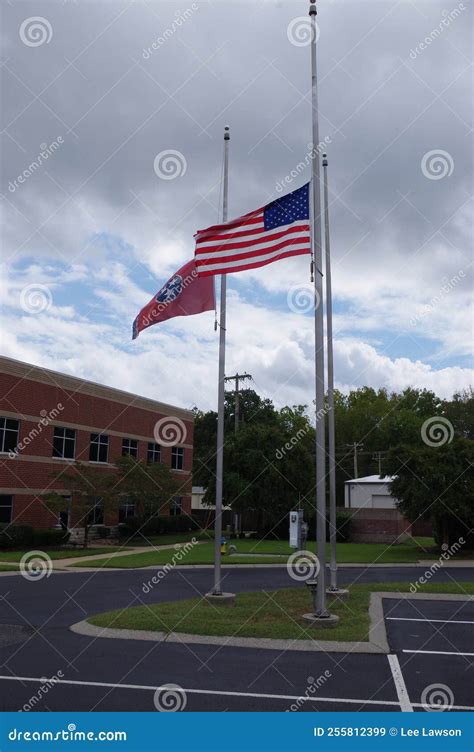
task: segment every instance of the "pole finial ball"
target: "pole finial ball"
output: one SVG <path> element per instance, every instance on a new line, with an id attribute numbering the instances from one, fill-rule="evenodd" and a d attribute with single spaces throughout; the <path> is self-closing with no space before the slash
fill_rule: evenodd
<path id="1" fill-rule="evenodd" d="M 313 15 L 317 15 L 317 12 L 316 5 L 313 1 L 310 5 L 309 11 L 309 15 L 311 16 Z"/>

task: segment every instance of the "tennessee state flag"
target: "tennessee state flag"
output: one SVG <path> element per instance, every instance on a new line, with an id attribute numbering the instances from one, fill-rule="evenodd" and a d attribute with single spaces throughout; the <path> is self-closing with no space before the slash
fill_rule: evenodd
<path id="1" fill-rule="evenodd" d="M 192 315 L 215 309 L 215 297 L 214 282 L 212 277 L 202 277 L 198 276 L 193 258 L 177 271 L 163 286 L 159 291 L 140 312 L 133 322 L 132 339 L 137 338 L 140 332 L 153 325 L 175 317 Z"/>

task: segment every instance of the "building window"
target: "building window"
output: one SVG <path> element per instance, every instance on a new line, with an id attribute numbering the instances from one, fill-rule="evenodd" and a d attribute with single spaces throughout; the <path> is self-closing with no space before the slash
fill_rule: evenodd
<path id="1" fill-rule="evenodd" d="M 94 501 L 94 505 L 88 515 L 88 525 L 104 525 L 104 513 L 102 501 L 101 497 L 97 497 Z"/>
<path id="2" fill-rule="evenodd" d="M 75 452 L 76 430 L 59 427 L 54 427 L 53 444 L 53 457 L 58 458 L 73 459 L 75 456 Z"/>
<path id="3" fill-rule="evenodd" d="M 171 465 L 172 469 L 179 470 L 183 470 L 184 460 L 184 449 L 181 447 L 173 447 L 172 450 Z"/>
<path id="4" fill-rule="evenodd" d="M 149 442 L 147 452 L 147 464 L 157 463 L 161 462 L 161 447 L 158 443 Z"/>
<path id="5" fill-rule="evenodd" d="M 128 517 L 134 517 L 135 511 L 135 505 L 132 503 L 125 503 L 119 507 L 119 523 L 125 523 Z"/>
<path id="6" fill-rule="evenodd" d="M 181 515 L 182 511 L 182 497 L 174 497 L 174 498 L 171 503 L 170 510 L 170 516 L 174 516 Z"/>
<path id="7" fill-rule="evenodd" d="M 5 452 L 14 451 L 18 443 L 19 433 L 19 421 L 17 420 L 4 417 L 0 417 L 0 452 Z"/>
<path id="8" fill-rule="evenodd" d="M 89 461 L 106 463 L 108 460 L 108 453 L 109 439 L 108 435 L 93 433 L 91 434 L 90 453 Z"/>
<path id="9" fill-rule="evenodd" d="M 126 438 L 122 440 L 122 456 L 126 456 L 128 455 L 136 459 L 138 456 L 138 441 Z"/>
<path id="10" fill-rule="evenodd" d="M 12 514 L 13 496 L 9 495 L 0 495 L 0 523 L 7 523 L 7 524 L 11 522 Z"/>

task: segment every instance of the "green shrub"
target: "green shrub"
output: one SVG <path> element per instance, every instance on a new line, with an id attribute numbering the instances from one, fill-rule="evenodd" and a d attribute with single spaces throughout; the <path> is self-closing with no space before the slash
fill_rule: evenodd
<path id="1" fill-rule="evenodd" d="M 0 527 L 0 549 L 27 548 L 33 546 L 34 534 L 34 530 L 31 525 L 21 524 L 16 525 L 5 525 Z"/>
<path id="2" fill-rule="evenodd" d="M 199 529 L 199 524 L 194 518 L 186 515 L 178 515 L 174 516 L 157 516 L 144 521 L 136 517 L 130 517 L 123 523 L 119 526 L 119 536 L 126 538 L 148 538 L 152 536 L 163 535 L 181 532 L 186 532 Z"/>
<path id="3" fill-rule="evenodd" d="M 70 533 L 60 529 L 35 529 L 34 532 L 32 546 L 35 547 L 59 547 L 64 545 L 69 541 Z"/>
<path id="4" fill-rule="evenodd" d="M 18 524 L 14 525 L 4 526 L 0 528 L 0 550 L 15 549 L 31 549 L 45 547 L 58 547 L 67 543 L 70 534 L 60 529 L 35 529 L 29 525 Z"/>

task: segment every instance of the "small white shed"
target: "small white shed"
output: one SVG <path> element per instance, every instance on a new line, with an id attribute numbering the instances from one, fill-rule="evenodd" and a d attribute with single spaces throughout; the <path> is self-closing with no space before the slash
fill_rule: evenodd
<path id="1" fill-rule="evenodd" d="M 363 477 L 354 479 L 345 482 L 345 508 L 360 509 L 396 509 L 396 499 L 390 494 L 389 485 L 394 478 L 390 476 L 381 477 L 377 475 Z"/>

